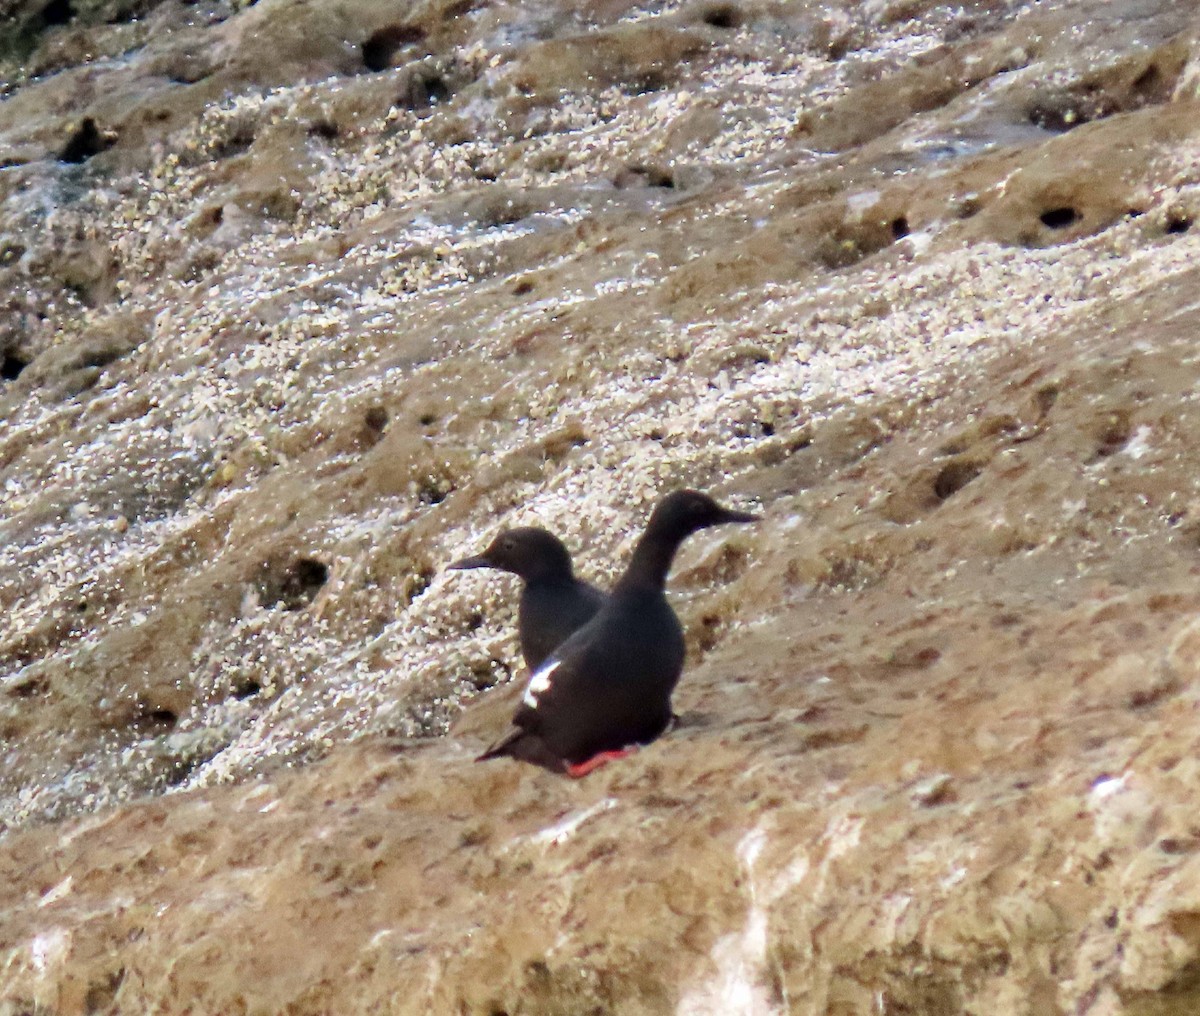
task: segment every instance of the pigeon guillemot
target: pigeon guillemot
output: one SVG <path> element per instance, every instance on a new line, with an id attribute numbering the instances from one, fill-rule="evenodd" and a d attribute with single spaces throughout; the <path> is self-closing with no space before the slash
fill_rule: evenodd
<path id="1" fill-rule="evenodd" d="M 685 647 L 682 628 L 663 591 L 676 550 L 691 533 L 716 524 L 755 521 L 757 516 L 724 508 L 699 491 L 682 490 L 666 495 L 656 506 L 626 570 L 598 614 L 563 643 L 533 672 L 509 733 L 479 757 L 478 761 L 505 756 L 578 777 L 660 736 L 672 720 L 671 695 L 683 669 Z"/>
<path id="2" fill-rule="evenodd" d="M 569 552 L 558 538 L 541 528 L 523 527 L 502 531 L 481 554 L 454 562 L 448 569 L 492 568 L 513 573 L 524 580 L 518 611 L 518 629 L 523 656 L 530 670 L 535 671 L 562 642 L 596 614 L 607 597 L 600 590 L 575 577 Z"/>

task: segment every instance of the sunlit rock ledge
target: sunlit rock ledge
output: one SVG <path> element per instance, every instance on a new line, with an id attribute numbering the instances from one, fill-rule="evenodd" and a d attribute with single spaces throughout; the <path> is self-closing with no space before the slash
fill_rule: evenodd
<path id="1" fill-rule="evenodd" d="M 9 0 L 0 64 L 0 1016 L 89 1013 L 716 1014 L 1176 1016 L 1200 1007 L 1200 830 L 1194 817 L 1200 735 L 1200 359 L 1197 330 L 1200 187 L 1200 22 L 1188 3 L 1109 2 L 446 3 Z M 669 584 L 690 643 L 674 732 L 579 782 L 474 755 L 503 728 L 522 680 L 510 577 L 443 571 L 505 524 L 544 524 L 564 537 L 588 580 L 611 582 L 660 494 L 687 484 L 764 514 L 760 524 L 690 539 Z"/>

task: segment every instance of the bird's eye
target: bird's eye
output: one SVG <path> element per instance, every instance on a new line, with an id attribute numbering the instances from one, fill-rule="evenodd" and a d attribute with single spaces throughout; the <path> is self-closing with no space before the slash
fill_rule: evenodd
<path id="1" fill-rule="evenodd" d="M 515 546 L 513 539 L 505 539 L 502 544 L 502 548 L 507 551 L 513 550 Z"/>

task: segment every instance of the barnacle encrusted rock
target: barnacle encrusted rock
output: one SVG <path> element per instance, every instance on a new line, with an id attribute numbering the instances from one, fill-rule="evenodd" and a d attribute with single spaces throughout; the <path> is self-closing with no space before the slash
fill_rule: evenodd
<path id="1" fill-rule="evenodd" d="M 1200 1006 L 1200 838 L 1194 820 L 1200 698 L 1200 418 L 1195 330 L 1200 201 L 1200 23 L 1190 5 L 1164 0 L 633 3 L 307 2 L 300 0 L 0 0 L 0 295 L 0 1013 L 354 1012 L 520 1014 L 1012 1013 L 1165 1016 Z M 521 679 L 510 577 L 442 573 L 502 525 L 542 524 L 564 536 L 586 578 L 603 584 L 619 571 L 654 500 L 686 484 L 765 515 L 752 532 L 701 534 L 682 553 L 670 586 L 690 647 L 674 731 L 636 756 L 576 784 L 518 765 L 469 763 L 504 722 Z"/>

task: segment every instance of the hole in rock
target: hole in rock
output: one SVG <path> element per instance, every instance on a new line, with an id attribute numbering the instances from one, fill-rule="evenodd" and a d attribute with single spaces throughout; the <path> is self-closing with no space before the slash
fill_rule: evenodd
<path id="1" fill-rule="evenodd" d="M 239 126 L 226 138 L 213 148 L 211 158 L 215 161 L 225 160 L 241 154 L 248 150 L 256 139 L 256 129 L 254 125 L 243 124 Z"/>
<path id="2" fill-rule="evenodd" d="M 634 96 L 654 93 L 662 90 L 668 85 L 668 79 L 666 73 L 660 69 L 651 69 L 642 74 L 636 76 L 623 85 L 622 90 L 624 94 Z"/>
<path id="3" fill-rule="evenodd" d="M 449 99 L 452 93 L 449 84 L 444 77 L 434 72 L 427 75 L 415 74 L 410 76 L 405 89 L 397 99 L 397 106 L 415 111 L 426 110 Z"/>
<path id="4" fill-rule="evenodd" d="M 262 690 L 262 685 L 256 680 L 252 679 L 248 679 L 239 683 L 233 690 L 233 697 L 239 700 L 243 700 L 258 695 Z"/>
<path id="5" fill-rule="evenodd" d="M 743 21 L 741 11 L 735 6 L 731 4 L 718 4 L 705 9 L 701 16 L 702 22 L 712 27 L 722 29 L 734 29 L 740 26 Z"/>
<path id="6" fill-rule="evenodd" d="M 890 226 L 893 237 L 898 240 L 910 234 L 910 226 L 906 216 L 899 216 L 892 220 Z"/>
<path id="7" fill-rule="evenodd" d="M 165 707 L 145 708 L 135 716 L 132 725 L 137 729 L 153 729 L 168 730 L 174 728 L 178 721 L 178 716 L 175 711 Z"/>
<path id="8" fill-rule="evenodd" d="M 281 590 L 284 609 L 298 609 L 311 603 L 317 592 L 328 580 L 328 566 L 315 559 L 303 558 L 293 564 L 285 575 Z"/>
<path id="9" fill-rule="evenodd" d="M 1089 122 L 1090 118 L 1078 109 L 1074 100 L 1057 99 L 1036 104 L 1028 110 L 1028 118 L 1031 123 L 1040 129 L 1056 133 L 1064 133 Z"/>
<path id="10" fill-rule="evenodd" d="M 84 1001 L 85 1011 L 89 1014 L 96 1013 L 106 1009 L 112 1004 L 119 989 L 125 979 L 125 968 L 118 969 L 100 978 L 89 985 Z"/>
<path id="11" fill-rule="evenodd" d="M 68 0 L 51 0 L 42 9 L 40 13 L 41 19 L 45 26 L 58 26 L 67 24 L 75 14 L 72 3 Z"/>
<path id="12" fill-rule="evenodd" d="M 660 167 L 637 164 L 633 164 L 622 169 L 615 177 L 613 183 L 619 189 L 627 189 L 637 187 L 642 187 L 668 189 L 674 189 L 675 185 L 674 177 L 670 170 Z"/>
<path id="13" fill-rule="evenodd" d="M 1100 458 L 1111 456 L 1125 447 L 1132 435 L 1133 427 L 1127 413 L 1123 412 L 1116 412 L 1109 415 L 1098 428 L 1095 455 Z"/>
<path id="14" fill-rule="evenodd" d="M 312 603 L 321 587 L 328 581 L 329 567 L 322 562 L 311 558 L 299 558 L 279 572 L 273 573 L 270 565 L 264 565 L 264 575 L 259 583 L 260 601 L 266 607 L 281 607 L 285 610 L 291 611 L 303 609 Z"/>
<path id="15" fill-rule="evenodd" d="M 5 353 L 0 361 L 0 378 L 9 381 L 17 379 L 28 365 L 29 361 L 10 351 Z"/>
<path id="16" fill-rule="evenodd" d="M 80 164 L 102 151 L 109 145 L 101 134 L 94 120 L 90 117 L 85 117 L 59 152 L 57 158 L 61 162 L 71 164 Z"/>
<path id="17" fill-rule="evenodd" d="M 534 287 L 532 281 L 526 279 L 518 282 L 511 290 L 512 295 L 520 296 L 525 295 L 533 291 Z"/>
<path id="18" fill-rule="evenodd" d="M 935 496 L 941 501 L 945 501 L 963 488 L 980 474 L 981 468 L 978 464 L 968 461 L 958 461 L 947 464 L 937 475 L 934 480 L 933 488 Z"/>
<path id="19" fill-rule="evenodd" d="M 1157 90 L 1162 78 L 1160 71 L 1156 64 L 1152 63 L 1132 82 L 1132 88 L 1134 92 L 1139 93 L 1153 92 Z"/>
<path id="20" fill-rule="evenodd" d="M 1172 215 L 1167 220 L 1165 227 L 1165 233 L 1171 235 L 1182 234 L 1188 232 L 1192 225 L 1192 219 L 1186 216 L 1178 215 Z"/>
<path id="21" fill-rule="evenodd" d="M 453 491 L 454 487 L 439 478 L 430 476 L 426 478 L 420 485 L 418 489 L 418 502 L 423 505 L 432 506 L 439 504 Z"/>
<path id="22" fill-rule="evenodd" d="M 334 141 L 341 135 L 337 125 L 327 120 L 321 120 L 312 123 L 308 129 L 309 136 L 315 136 L 327 141 Z"/>
<path id="23" fill-rule="evenodd" d="M 386 428 L 389 418 L 386 408 L 382 406 L 372 406 L 366 412 L 364 416 L 364 424 L 370 430 L 381 434 Z"/>
<path id="24" fill-rule="evenodd" d="M 1052 229 L 1060 229 L 1068 227 L 1078 221 L 1079 215 L 1073 207 L 1063 206 L 1050 209 L 1042 213 L 1039 218 L 1044 225 Z"/>
<path id="25" fill-rule="evenodd" d="M 967 196 L 958 201 L 954 207 L 953 212 L 958 219 L 963 220 L 972 218 L 980 212 L 982 207 L 978 199 L 973 196 Z"/>
<path id="26" fill-rule="evenodd" d="M 425 40 L 425 31 L 418 26 L 403 24 L 393 24 L 384 27 L 371 34 L 362 44 L 362 56 L 364 65 L 368 71 L 379 72 L 389 69 L 396 52 L 405 46 L 415 44 Z"/>
<path id="27" fill-rule="evenodd" d="M 7 690 L 10 697 L 23 699 L 30 698 L 44 694 L 49 690 L 49 682 L 45 678 L 33 677 L 12 686 Z"/>

